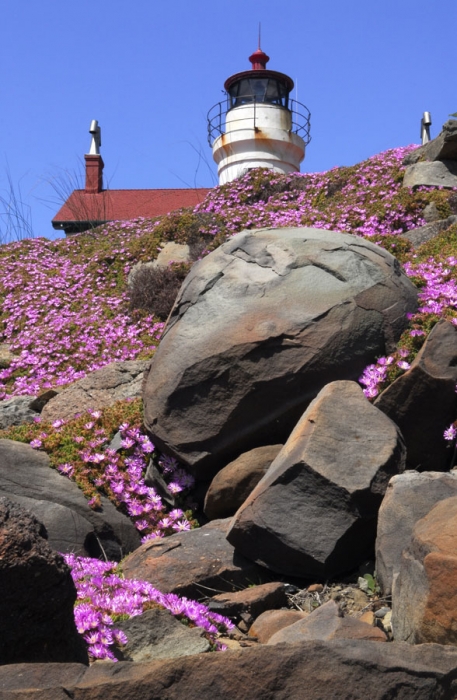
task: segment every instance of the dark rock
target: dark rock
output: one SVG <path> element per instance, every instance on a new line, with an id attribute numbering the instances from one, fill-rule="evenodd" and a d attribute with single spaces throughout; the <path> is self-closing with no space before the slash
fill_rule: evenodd
<path id="1" fill-rule="evenodd" d="M 117 561 L 140 545 L 140 537 L 132 522 L 126 516 L 119 512 L 107 498 L 102 497 L 102 510 L 94 511 L 88 506 L 88 502 L 77 485 L 50 467 L 49 457 L 43 452 L 35 450 L 26 444 L 8 440 L 0 440 L 0 494 L 22 503 L 43 522 L 48 531 L 50 544 L 58 551 L 80 553 L 87 556 L 105 556 L 109 559 Z"/>
<path id="2" fill-rule="evenodd" d="M 352 235 L 317 229 L 297 228 L 241 232 L 193 266 L 182 286 L 146 379 L 144 392 L 145 424 L 159 449 L 187 463 L 199 479 L 207 479 L 240 453 L 261 445 L 284 442 L 307 406 L 325 384 L 336 379 L 357 379 L 367 364 L 395 343 L 405 326 L 405 313 L 416 310 L 416 290 L 393 256 L 370 242 Z"/>
<path id="3" fill-rule="evenodd" d="M 60 555 L 53 551 L 46 540 L 46 531 L 43 525 L 18 504 L 0 497 L 0 664 L 49 661 L 86 663 L 88 659 L 84 641 L 77 632 L 74 621 L 73 606 L 76 599 L 76 591 L 69 568 Z"/>
<path id="4" fill-rule="evenodd" d="M 374 405 L 391 418 L 400 428 L 407 447 L 407 468 L 422 471 L 437 471 L 449 469 L 451 465 L 452 451 L 443 437 L 443 431 L 454 421 L 457 411 L 457 396 L 455 389 L 457 378 L 457 328 L 442 318 L 432 330 L 408 371 L 392 383 L 376 400 Z"/>
<path id="5" fill-rule="evenodd" d="M 446 219 L 432 222 L 402 234 L 402 238 L 406 239 L 411 243 L 414 250 L 424 243 L 430 241 L 442 232 L 448 229 L 452 225 L 457 224 L 457 216 L 453 215 Z"/>
<path id="6" fill-rule="evenodd" d="M 58 390 L 48 389 L 39 394 L 32 402 L 30 405 L 30 408 L 37 412 L 41 413 L 45 405 L 53 398 L 59 394 L 62 389 Z"/>
<path id="7" fill-rule="evenodd" d="M 395 639 L 413 644 L 420 644 L 433 642 L 444 645 L 457 645 L 457 496 L 437 502 L 427 515 L 416 523 L 409 547 L 403 551 L 400 572 L 394 580 L 392 599 L 392 628 Z"/>
<path id="8" fill-rule="evenodd" d="M 406 166 L 416 163 L 420 160 L 430 161 L 457 160 L 457 120 L 451 119 L 444 124 L 442 130 L 438 136 L 426 144 L 415 150 L 406 156 L 403 162 Z"/>
<path id="9" fill-rule="evenodd" d="M 201 528 L 172 535 L 164 539 L 149 542 L 141 546 L 123 561 L 123 571 L 126 577 L 149 581 L 163 593 L 171 592 L 197 599 L 219 592 L 230 591 L 237 587 L 261 583 L 265 572 L 251 561 L 236 553 L 225 537 L 229 520 L 211 521 Z"/>
<path id="10" fill-rule="evenodd" d="M 140 397 L 144 371 L 149 365 L 149 361 L 126 361 L 122 362 L 114 362 L 89 374 L 60 392 L 45 404 L 42 411 L 42 419 L 46 421 L 53 421 L 57 419 L 69 420 L 78 414 L 90 409 L 99 409 L 114 404 L 117 400 Z"/>
<path id="11" fill-rule="evenodd" d="M 457 162 L 453 160 L 445 160 L 447 161 L 421 162 L 408 166 L 405 171 L 403 182 L 403 186 L 414 188 L 421 186 L 425 186 L 451 188 L 457 187 Z"/>
<path id="12" fill-rule="evenodd" d="M 390 477 L 404 469 L 405 448 L 397 427 L 368 402 L 359 386 L 352 382 L 339 381 L 329 384 L 322 390 L 306 411 L 267 473 L 234 517 L 227 537 L 240 553 L 277 572 L 287 575 L 325 579 L 354 568 L 366 559 L 374 545 L 377 513 Z"/>
<path id="13" fill-rule="evenodd" d="M 284 584 L 279 582 L 271 582 L 256 586 L 248 587 L 242 590 L 231 593 L 223 593 L 212 597 L 208 604 L 210 610 L 231 618 L 239 619 L 243 612 L 249 613 L 254 619 L 267 610 L 281 608 L 287 604 L 286 588 Z"/>
<path id="14" fill-rule="evenodd" d="M 144 479 L 146 485 L 155 489 L 156 493 L 161 497 L 162 501 L 168 504 L 173 509 L 176 505 L 176 499 L 169 489 L 167 484 L 164 479 L 160 470 L 155 461 L 154 455 L 149 461 L 146 471 Z"/>
<path id="15" fill-rule="evenodd" d="M 409 471 L 391 478 L 379 512 L 376 545 L 376 568 L 377 580 L 385 597 L 391 594 L 393 578 L 400 572 L 402 551 L 409 546 L 415 524 L 428 513 L 436 503 L 452 496 L 457 496 L 457 473 L 428 472 L 420 473 L 413 471 Z"/>
<path id="16" fill-rule="evenodd" d="M 435 645 L 421 645 L 416 647 L 400 643 L 383 644 L 354 640 L 337 640 L 330 642 L 313 641 L 270 646 L 262 645 L 224 653 L 202 654 L 176 659 L 137 664 L 127 662 L 94 664 L 77 680 L 65 683 L 62 695 L 51 695 L 49 680 L 51 673 L 45 674 L 42 666 L 31 665 L 23 677 L 19 671 L 13 676 L 15 666 L 0 668 L 1 700 L 60 700 L 72 697 L 76 700 L 183 700 L 290 700 L 374 700 L 451 700 L 457 693 L 457 649 Z M 59 672 L 65 675 L 65 665 Z"/>
<path id="17" fill-rule="evenodd" d="M 304 618 L 282 629 L 270 637 L 267 644 L 274 645 L 283 642 L 291 643 L 306 640 L 323 640 L 327 641 L 337 639 L 365 640 L 375 642 L 387 642 L 387 636 L 378 628 L 372 626 L 353 617 L 342 617 L 335 601 L 329 601 Z"/>
<path id="18" fill-rule="evenodd" d="M 6 700 L 13 697 L 17 700 L 23 700 L 26 696 L 34 700 L 68 700 L 68 695 L 63 688 L 75 686 L 87 670 L 87 666 L 77 663 L 54 663 L 17 663 L 4 666 L 0 666 L 0 700 Z"/>
<path id="19" fill-rule="evenodd" d="M 115 623 L 117 628 L 123 630 L 128 638 L 128 642 L 118 654 L 118 658 L 128 661 L 141 662 L 151 661 L 155 659 L 176 658 L 209 651 L 211 645 L 204 636 L 204 629 L 196 627 L 192 628 L 187 627 L 178 620 L 167 610 L 157 609 L 148 610 L 141 615 L 133 617 L 128 620 Z"/>
<path id="20" fill-rule="evenodd" d="M 207 492 L 204 505 L 204 513 L 210 519 L 224 518 L 233 515 L 246 499 L 263 476 L 281 449 L 283 445 L 272 445 L 256 448 L 243 454 L 225 467 L 214 477 Z"/>
<path id="21" fill-rule="evenodd" d="M 17 396 L 0 402 L 0 430 L 10 427 L 32 422 L 38 415 L 36 411 L 31 408 L 32 403 L 36 397 L 32 396 Z"/>

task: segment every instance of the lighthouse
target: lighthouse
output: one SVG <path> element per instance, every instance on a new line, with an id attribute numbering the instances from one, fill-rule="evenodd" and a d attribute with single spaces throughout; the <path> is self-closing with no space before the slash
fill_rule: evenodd
<path id="1" fill-rule="evenodd" d="M 299 171 L 301 162 L 304 158 L 306 146 L 310 141 L 310 112 L 305 106 L 289 97 L 295 83 L 288 75 L 265 68 L 270 58 L 262 51 L 260 47 L 248 58 L 252 65 L 251 69 L 232 75 L 225 82 L 226 99 L 212 107 L 208 114 L 208 138 L 218 170 L 219 184 L 225 184 L 245 174 L 248 170 L 261 167 L 285 174 Z"/>

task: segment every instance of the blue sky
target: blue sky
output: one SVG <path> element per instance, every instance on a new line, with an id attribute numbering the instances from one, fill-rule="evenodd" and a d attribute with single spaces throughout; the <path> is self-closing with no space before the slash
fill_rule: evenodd
<path id="1" fill-rule="evenodd" d="M 248 56 L 257 48 L 258 22 L 262 24 L 262 47 L 271 59 L 268 67 L 291 75 L 298 88 L 298 98 L 312 113 L 311 140 L 301 172 L 316 172 L 342 165 L 350 165 L 389 148 L 418 142 L 420 119 L 424 110 L 432 112 L 432 136 L 437 134 L 449 113 L 457 111 L 456 62 L 457 0 L 385 0 L 381 2 L 354 0 L 210 0 L 130 0 L 3 0 L 0 31 L 1 100 L 0 119 L 0 190 L 7 188 L 7 163 L 14 183 L 19 183 L 24 201 L 30 206 L 35 236 L 57 237 L 50 222 L 60 205 L 51 183 L 81 172 L 81 162 L 90 145 L 89 123 L 97 118 L 102 128 L 102 155 L 110 188 L 168 188 L 216 184 L 216 170 L 206 138 L 206 113 L 222 97 L 223 82 L 232 74 L 249 68 Z"/>

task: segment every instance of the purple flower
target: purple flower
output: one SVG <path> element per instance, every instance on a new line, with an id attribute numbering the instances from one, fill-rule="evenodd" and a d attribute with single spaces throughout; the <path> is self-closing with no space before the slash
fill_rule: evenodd
<path id="1" fill-rule="evenodd" d="M 444 431 L 444 436 L 445 440 L 449 441 L 453 441 L 457 434 L 457 430 L 453 423 L 451 426 Z"/>

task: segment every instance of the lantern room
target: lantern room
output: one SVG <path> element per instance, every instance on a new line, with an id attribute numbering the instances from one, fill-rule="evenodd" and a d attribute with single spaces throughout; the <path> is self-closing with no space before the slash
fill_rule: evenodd
<path id="1" fill-rule="evenodd" d="M 305 155 L 305 149 L 310 140 L 310 114 L 307 108 L 289 96 L 295 84 L 288 75 L 265 68 L 269 58 L 260 47 L 249 58 L 252 69 L 232 75 L 225 82 L 226 100 L 215 105 L 208 114 L 208 136 L 214 159 L 218 166 L 219 184 L 223 184 L 243 175 L 250 169 L 262 167 L 283 173 L 297 172 Z"/>

